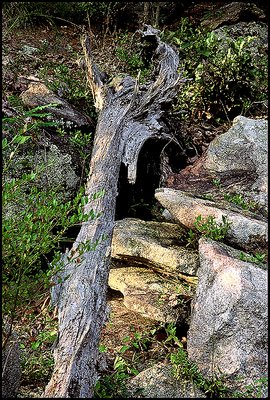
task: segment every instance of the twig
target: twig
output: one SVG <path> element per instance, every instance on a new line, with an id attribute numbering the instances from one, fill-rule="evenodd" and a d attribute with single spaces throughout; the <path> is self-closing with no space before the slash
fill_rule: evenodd
<path id="1" fill-rule="evenodd" d="M 222 106 L 224 112 L 229 123 L 231 124 L 231 122 L 228 116 L 226 108 L 222 100 L 220 99 L 219 99 Z"/>

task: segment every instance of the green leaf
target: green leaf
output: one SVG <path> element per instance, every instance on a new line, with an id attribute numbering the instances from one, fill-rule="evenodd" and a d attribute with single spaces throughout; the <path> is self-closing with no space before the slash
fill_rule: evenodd
<path id="1" fill-rule="evenodd" d="M 5 139 L 2 139 L 2 147 L 3 151 L 8 145 L 8 141 L 7 138 L 3 138 Z"/>
<path id="2" fill-rule="evenodd" d="M 37 174 L 38 173 L 31 172 L 30 175 L 30 179 L 33 180 L 36 178 Z"/>
<path id="3" fill-rule="evenodd" d="M 102 353 L 107 351 L 107 348 L 104 344 L 100 344 L 99 347 L 99 351 Z"/>
<path id="4" fill-rule="evenodd" d="M 31 136 L 16 135 L 18 136 L 14 137 L 14 138 L 13 142 L 19 144 L 23 144 L 31 138 Z"/>
<path id="5" fill-rule="evenodd" d="M 120 353 L 123 353 L 129 349 L 130 349 L 130 346 L 128 345 L 123 345 L 120 350 Z"/>
<path id="6" fill-rule="evenodd" d="M 32 342 L 31 345 L 31 349 L 35 350 L 39 348 L 40 344 L 40 342 L 36 341 L 38 342 Z"/>

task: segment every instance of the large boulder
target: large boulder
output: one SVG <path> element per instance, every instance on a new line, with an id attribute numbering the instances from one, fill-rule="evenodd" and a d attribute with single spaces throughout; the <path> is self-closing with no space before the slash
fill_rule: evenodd
<path id="1" fill-rule="evenodd" d="M 266 216 L 268 207 L 268 172 L 267 168 L 268 164 L 268 121 L 263 119 L 252 119 L 241 116 L 237 116 L 233 121 L 232 127 L 226 132 L 216 137 L 210 144 L 206 152 L 191 166 L 187 167 L 178 174 L 173 174 L 168 181 L 167 187 L 188 191 L 199 196 L 210 192 L 213 198 L 219 200 L 226 194 L 234 195 L 241 194 L 245 200 L 255 202 L 258 212 Z M 219 182 L 218 187 L 215 182 Z"/>
<path id="2" fill-rule="evenodd" d="M 125 306 L 130 310 L 135 311 L 148 318 L 164 322 L 188 323 L 188 319 L 190 315 L 190 303 L 197 280 L 196 274 L 199 263 L 198 251 L 186 248 L 185 230 L 175 223 L 145 221 L 133 218 L 128 218 L 116 221 L 113 236 L 111 250 L 112 262 L 108 284 L 113 289 L 123 293 Z"/>
<path id="3" fill-rule="evenodd" d="M 16 155 L 14 161 L 16 164 L 16 176 L 20 176 L 26 170 L 30 170 L 30 168 L 35 168 L 40 171 L 40 175 L 37 181 L 37 185 L 42 189 L 44 188 L 48 189 L 57 190 L 60 199 L 63 195 L 64 197 L 70 199 L 76 194 L 79 184 L 80 178 L 77 173 L 74 163 L 70 154 L 60 150 L 58 146 L 52 143 L 47 139 L 43 139 L 43 148 L 36 146 L 25 146 L 21 154 Z"/>
<path id="4" fill-rule="evenodd" d="M 258 57 L 262 56 L 262 52 L 263 53 L 267 54 L 268 48 L 268 25 L 263 22 L 259 22 L 252 21 L 248 22 L 240 22 L 234 25 L 220 27 L 214 30 L 215 34 L 217 35 L 220 40 L 220 45 L 226 48 L 227 42 L 231 40 L 235 40 L 239 37 L 246 37 L 247 39 L 246 47 L 250 52 L 253 58 L 257 59 Z"/>
<path id="5" fill-rule="evenodd" d="M 266 16 L 263 10 L 253 3 L 239 2 L 232 2 L 218 7 L 220 6 L 215 7 L 213 11 L 207 13 L 207 17 L 205 17 L 201 23 L 201 26 L 206 27 L 211 30 L 221 26 L 235 24 L 239 22 L 246 21 L 266 21 Z"/>
<path id="6" fill-rule="evenodd" d="M 267 392 L 264 386 L 256 388 L 256 381 L 268 377 L 268 335 L 267 328 L 268 324 L 267 305 L 267 271 L 264 266 L 242 261 L 236 255 L 238 251 L 223 244 L 202 237 L 199 242 L 200 266 L 198 270 L 198 284 L 195 297 L 192 302 L 192 310 L 190 326 L 188 333 L 187 348 L 189 358 L 196 363 L 203 375 L 209 379 L 222 376 L 231 390 L 245 392 L 248 385 L 254 388 L 253 398 L 257 390 L 262 390 L 262 397 L 267 398 Z"/>
<path id="7" fill-rule="evenodd" d="M 13 160 L 15 167 L 9 170 L 5 179 L 7 181 L 13 178 L 21 178 L 24 172 L 28 172 L 36 168 L 36 171 L 40 171 L 35 181 L 35 185 L 42 191 L 49 191 L 51 190 L 55 192 L 55 198 L 59 201 L 65 201 L 73 199 L 78 189 L 80 179 L 76 172 L 71 156 L 67 153 L 61 152 L 57 146 L 51 143 L 47 143 L 47 148 L 40 149 L 40 148 L 33 146 L 27 150 L 15 155 Z M 12 219 L 14 220 L 20 218 L 20 211 L 24 209 L 25 205 L 23 201 L 19 203 L 11 201 L 3 206 L 3 214 L 5 218 Z M 27 193 L 28 188 L 27 184 L 22 187 L 22 191 Z"/>
<path id="8" fill-rule="evenodd" d="M 222 173 L 241 171 L 243 175 L 251 178 L 249 183 L 243 185 L 241 193 L 245 194 L 249 189 L 252 200 L 259 202 L 262 206 L 267 206 L 268 198 L 268 135 L 268 121 L 263 119 L 259 120 L 250 119 L 242 116 L 238 116 L 233 121 L 232 127 L 225 133 L 215 138 L 210 144 L 207 152 L 207 156 L 204 162 L 204 167 L 211 172 Z M 241 175 L 238 177 L 241 179 Z"/>

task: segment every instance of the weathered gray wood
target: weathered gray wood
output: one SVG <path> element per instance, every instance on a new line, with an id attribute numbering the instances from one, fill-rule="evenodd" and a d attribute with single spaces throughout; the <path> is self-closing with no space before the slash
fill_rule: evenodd
<path id="1" fill-rule="evenodd" d="M 169 137 L 159 120 L 163 113 L 162 106 L 173 99 L 179 87 L 180 81 L 177 73 L 178 57 L 174 50 L 160 41 L 158 37 L 158 32 L 148 25 L 142 36 L 156 40 L 155 58 L 156 62 L 155 81 L 143 87 L 131 77 L 127 76 L 113 86 L 106 85 L 102 80 L 102 75 L 98 70 L 92 59 L 89 38 L 85 37 L 82 42 L 84 50 L 89 83 L 99 112 L 88 181 L 86 190 L 89 200 L 84 210 L 87 214 L 92 208 L 99 217 L 84 223 L 72 248 L 66 259 L 73 257 L 65 266 L 63 275 L 69 277 L 62 284 L 57 301 L 58 307 L 59 333 L 54 355 L 55 367 L 50 381 L 46 388 L 44 397 L 87 398 L 93 397 L 93 388 L 98 377 L 97 370 L 98 346 L 101 330 L 106 320 L 106 298 L 110 261 L 111 242 L 114 223 L 118 180 L 121 161 L 128 165 L 130 182 L 134 182 L 136 178 L 136 165 L 139 152 L 144 142 L 151 137 Z M 98 243 L 94 250 L 85 249 L 81 255 L 78 247 L 89 242 Z M 105 193 L 96 199 L 95 193 Z"/>

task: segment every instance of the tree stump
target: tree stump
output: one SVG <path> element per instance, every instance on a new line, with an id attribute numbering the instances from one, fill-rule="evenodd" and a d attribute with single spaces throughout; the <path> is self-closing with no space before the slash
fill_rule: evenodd
<path id="1" fill-rule="evenodd" d="M 63 275 L 66 279 L 59 285 L 57 302 L 58 310 L 58 340 L 54 352 L 55 366 L 51 379 L 46 388 L 44 397 L 83 398 L 91 398 L 98 375 L 97 369 L 98 349 L 101 331 L 107 318 L 107 304 L 106 300 L 110 262 L 111 241 L 114 225 L 117 190 L 120 167 L 122 161 L 128 168 L 128 178 L 130 183 L 135 183 L 137 162 L 140 151 L 144 143 L 151 138 L 173 140 L 161 120 L 166 108 L 176 96 L 182 81 L 177 71 L 179 59 L 174 49 L 160 40 L 158 31 L 147 24 L 145 30 L 140 32 L 143 40 L 149 41 L 155 49 L 153 56 L 154 68 L 152 82 L 141 86 L 138 80 L 128 76 L 107 84 L 103 79 L 104 74 L 99 71 L 92 58 L 89 36 L 82 36 L 82 44 L 85 56 L 88 81 L 92 91 L 96 107 L 99 112 L 86 191 L 88 201 L 83 210 L 88 214 L 92 209 L 97 217 L 83 223 L 71 250 L 63 259 L 66 260 Z"/>

